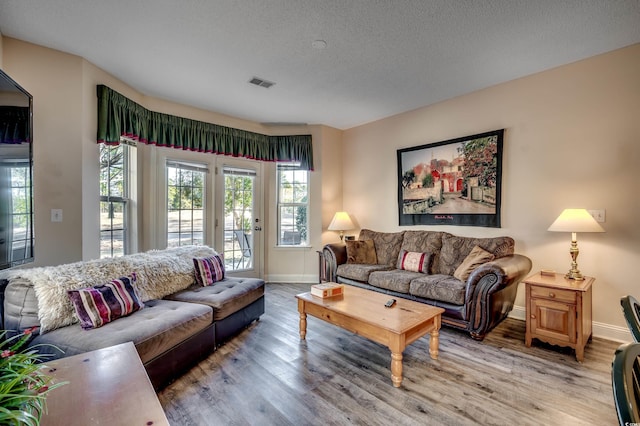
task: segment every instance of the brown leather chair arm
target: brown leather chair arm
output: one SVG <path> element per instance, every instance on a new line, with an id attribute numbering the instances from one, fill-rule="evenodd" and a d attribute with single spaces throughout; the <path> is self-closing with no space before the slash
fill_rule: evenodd
<path id="1" fill-rule="evenodd" d="M 322 251 L 322 254 L 324 258 L 326 279 L 329 281 L 336 282 L 336 272 L 338 265 L 346 263 L 347 261 L 346 245 L 342 243 L 334 243 L 325 245 Z"/>
<path id="2" fill-rule="evenodd" d="M 465 299 L 471 335 L 475 338 L 482 339 L 486 333 L 504 318 L 513 309 L 518 284 L 531 271 L 532 263 L 528 257 L 517 254 L 512 255 L 503 257 L 487 263 L 474 270 L 470 275 L 467 281 Z"/>

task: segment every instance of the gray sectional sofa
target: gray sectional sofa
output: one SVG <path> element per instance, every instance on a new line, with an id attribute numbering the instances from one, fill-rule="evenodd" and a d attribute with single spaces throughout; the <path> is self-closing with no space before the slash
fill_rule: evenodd
<path id="1" fill-rule="evenodd" d="M 513 308 L 518 283 L 528 274 L 532 266 L 530 258 L 514 253 L 514 240 L 509 237 L 481 238 L 460 237 L 444 232 L 426 231 L 378 232 L 363 228 L 358 237 L 359 242 L 371 240 L 375 252 L 372 263 L 370 252 L 363 257 L 348 253 L 346 244 L 329 244 L 322 249 L 326 267 L 324 274 L 328 280 L 352 285 L 444 308 L 442 319 L 443 324 L 467 331 L 475 339 L 482 340 L 486 334 L 504 319 Z M 399 256 L 404 252 L 425 253 L 429 263 L 422 272 L 401 269 Z M 477 245 L 494 258 L 468 270 L 468 277 L 460 279 L 459 268 Z M 352 248 L 360 243 L 347 242 Z"/>
<path id="2" fill-rule="evenodd" d="M 212 352 L 220 345 L 259 318 L 264 312 L 264 281 L 259 279 L 226 277 L 210 286 L 204 287 L 195 283 L 192 257 L 206 257 L 216 252 L 202 245 L 134 254 L 112 259 L 104 259 L 51 267 L 16 270 L 5 273 L 0 288 L 4 287 L 2 317 L 2 328 L 19 332 L 32 327 L 37 327 L 31 346 L 42 344 L 55 345 L 60 351 L 50 346 L 39 347 L 39 351 L 51 354 L 55 358 L 69 356 L 130 341 L 134 343 L 152 383 L 157 390 L 164 387 L 176 377 Z M 99 327 L 87 330 L 81 329 L 65 291 L 91 286 L 132 273 L 137 272 L 136 290 L 145 306 L 140 310 Z"/>

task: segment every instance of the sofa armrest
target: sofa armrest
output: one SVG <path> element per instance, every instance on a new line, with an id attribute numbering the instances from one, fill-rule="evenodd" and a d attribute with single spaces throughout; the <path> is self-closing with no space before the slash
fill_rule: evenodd
<path id="1" fill-rule="evenodd" d="M 347 262 L 347 258 L 346 245 L 342 243 L 334 243 L 325 245 L 322 251 L 322 256 L 324 257 L 325 271 L 326 279 L 331 282 L 335 282 L 337 277 L 336 273 L 338 265 L 343 264 Z"/>
<path id="2" fill-rule="evenodd" d="M 474 338 L 482 339 L 487 332 L 508 315 L 514 304 L 518 283 L 531 271 L 532 263 L 528 257 L 517 254 L 512 254 L 487 263 L 474 270 L 470 275 L 467 281 L 465 299 L 465 304 L 468 310 L 469 326 L 469 331 Z"/>

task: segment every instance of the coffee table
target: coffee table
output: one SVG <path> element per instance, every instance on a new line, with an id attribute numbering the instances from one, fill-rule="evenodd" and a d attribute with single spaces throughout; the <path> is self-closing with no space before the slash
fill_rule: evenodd
<path id="1" fill-rule="evenodd" d="M 383 306 L 392 296 L 348 285 L 344 285 L 344 295 L 324 299 L 307 292 L 296 295 L 300 317 L 300 339 L 306 339 L 307 315 L 313 316 L 386 346 L 391 350 L 391 377 L 394 387 L 400 387 L 403 379 L 402 372 L 403 352 L 407 345 L 430 333 L 429 353 L 432 359 L 438 359 L 439 331 L 441 324 L 441 315 L 444 309 L 396 297 L 396 304 L 390 308 Z"/>

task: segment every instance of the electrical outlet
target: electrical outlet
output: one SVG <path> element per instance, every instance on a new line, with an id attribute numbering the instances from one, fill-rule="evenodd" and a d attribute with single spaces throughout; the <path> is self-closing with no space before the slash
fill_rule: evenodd
<path id="1" fill-rule="evenodd" d="M 588 210 L 588 211 L 591 215 L 597 222 L 604 223 L 605 221 L 605 210 L 603 209 L 595 209 L 593 210 Z"/>

